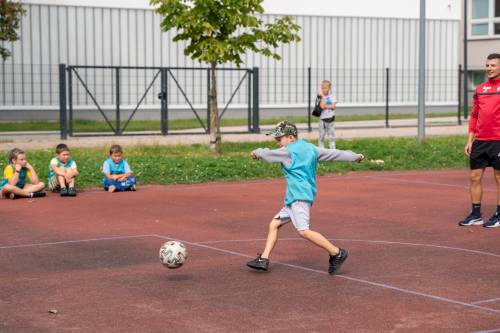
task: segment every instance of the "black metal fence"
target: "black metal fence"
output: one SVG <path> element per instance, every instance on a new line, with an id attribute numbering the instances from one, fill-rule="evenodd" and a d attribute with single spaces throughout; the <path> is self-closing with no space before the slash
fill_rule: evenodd
<path id="1" fill-rule="evenodd" d="M 0 108 L 4 110 L 26 110 L 30 112 L 12 112 L 29 115 L 30 119 L 55 119 L 43 118 L 45 113 L 55 115 L 53 111 L 64 108 L 66 135 L 82 135 L 86 131 L 80 124 L 84 121 L 100 121 L 101 131 L 95 134 L 125 135 L 139 132 L 137 120 L 155 120 L 156 131 L 143 131 L 139 134 L 164 134 L 185 133 L 190 131 L 174 129 L 172 120 L 189 121 L 198 125 L 194 132 L 201 133 L 208 131 L 208 102 L 209 76 L 207 68 L 195 67 L 135 67 L 113 66 L 65 66 L 64 77 L 60 75 L 61 66 L 57 67 L 46 65 L 9 65 L 3 64 L 0 68 Z M 223 118 L 247 119 L 245 128 L 239 128 L 239 132 L 258 131 L 259 118 L 282 118 L 294 116 L 306 116 L 311 130 L 310 110 L 322 80 L 327 79 L 332 82 L 333 93 L 339 102 L 337 111 L 341 114 L 350 114 L 350 108 L 365 109 L 372 113 L 385 114 L 385 125 L 390 126 L 391 113 L 398 113 L 405 106 L 405 112 L 416 112 L 417 90 L 417 69 L 380 68 L 376 69 L 352 68 L 301 68 L 287 67 L 277 63 L 274 67 L 237 69 L 220 66 L 217 71 L 217 85 L 219 109 Z M 426 105 L 445 105 L 449 111 L 457 105 L 457 122 L 462 122 L 460 113 L 463 109 L 460 93 L 463 73 L 458 69 L 428 69 L 426 73 Z M 59 101 L 62 95 L 66 96 L 65 101 Z"/>
<path id="2" fill-rule="evenodd" d="M 341 104 L 357 104 L 367 106 L 378 106 L 384 110 L 386 128 L 390 126 L 391 109 L 396 105 L 415 105 L 418 97 L 418 69 L 393 69 L 389 68 L 365 70 L 361 69 L 356 70 L 319 68 L 308 68 L 306 77 L 307 85 L 307 103 L 308 127 L 311 131 L 311 111 L 315 97 L 319 91 L 321 80 L 328 79 L 332 84 L 332 92 Z M 445 104 L 458 104 L 457 113 L 457 123 L 461 124 L 461 113 L 462 105 L 460 89 L 463 78 L 463 72 L 460 67 L 456 70 L 441 70 L 431 69 L 426 71 L 426 86 L 425 97 L 426 103 Z"/>
<path id="3" fill-rule="evenodd" d="M 119 66 L 68 66 L 60 63 L 59 70 L 60 130 L 62 139 L 70 136 L 152 134 L 177 134 L 208 133 L 210 129 L 210 106 L 209 102 L 210 80 L 210 72 L 209 68 L 185 67 L 141 67 Z M 259 132 L 259 68 L 218 68 L 217 73 L 218 86 L 227 87 L 226 79 L 231 72 L 229 85 L 232 89 L 230 94 L 223 94 L 218 101 L 220 119 L 232 112 L 231 104 L 237 104 L 247 120 L 246 127 L 235 132 Z M 135 131 L 128 131 L 137 113 L 148 113 L 140 119 L 148 118 L 159 121 L 159 130 Z M 108 126 L 102 131 L 89 133 L 75 130 L 75 120 L 96 119 L 96 115 Z M 171 131 L 169 127 L 169 117 L 173 113 L 176 119 L 195 119 L 199 130 L 191 131 Z M 92 107 L 82 108 L 83 103 Z M 178 109 L 181 104 L 188 107 Z"/>
<path id="4" fill-rule="evenodd" d="M 307 93 L 309 84 L 313 86 L 313 94 L 319 87 L 319 82 L 326 78 L 333 83 L 334 93 L 342 103 L 376 104 L 385 102 L 386 68 L 369 69 L 359 68 L 344 68 L 262 67 L 260 71 L 261 92 L 259 97 L 262 105 L 306 105 L 308 98 Z M 0 69 L 0 106 L 57 106 L 59 95 L 59 66 L 45 65 L 1 64 Z M 440 103 L 456 101 L 458 78 L 458 69 L 429 69 L 426 73 L 427 84 L 426 101 L 430 103 Z M 392 103 L 401 103 L 416 102 L 417 69 L 390 69 L 390 99 Z M 111 67 L 101 66 L 77 66 L 82 68 L 80 74 L 88 84 L 89 89 L 104 95 L 100 100 L 105 105 L 114 103 L 113 89 L 115 76 Z M 120 72 L 122 91 L 122 103 L 131 104 L 138 99 L 146 82 L 152 78 L 152 72 L 144 72 L 129 70 L 124 70 Z M 185 70 L 179 67 L 170 67 L 178 79 L 183 82 L 192 94 L 193 104 L 204 104 L 206 97 L 204 86 L 206 82 L 206 75 L 199 67 L 195 70 Z M 240 80 L 230 68 L 220 67 L 218 75 L 220 97 L 230 95 L 232 88 Z M 74 96 L 74 105 L 92 105 L 93 103 L 82 87 L 75 87 Z M 160 104 L 154 94 L 160 89 L 154 86 L 153 92 L 145 97 L 144 104 Z M 169 98 L 173 105 L 182 102 L 183 96 L 172 93 Z M 235 104 L 246 103 L 244 94 L 237 94 L 234 98 Z"/>

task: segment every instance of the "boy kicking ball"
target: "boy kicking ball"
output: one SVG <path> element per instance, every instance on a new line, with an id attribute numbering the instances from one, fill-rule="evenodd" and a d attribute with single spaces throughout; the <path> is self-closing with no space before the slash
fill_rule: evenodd
<path id="1" fill-rule="evenodd" d="M 348 256 L 347 250 L 336 247 L 321 234 L 309 229 L 310 209 L 316 197 L 316 174 L 318 161 L 329 161 L 362 162 L 365 158 L 363 154 L 357 154 L 350 151 L 344 151 L 333 149 L 325 149 L 319 148 L 308 142 L 298 138 L 298 133 L 295 125 L 287 121 L 282 121 L 268 135 L 272 135 L 281 148 L 273 150 L 259 148 L 251 153 L 252 159 L 261 159 L 269 163 L 280 162 L 287 182 L 286 195 L 284 201 L 285 205 L 269 224 L 269 230 L 264 251 L 255 259 L 247 263 L 248 267 L 258 270 L 268 271 L 269 259 L 278 238 L 278 231 L 284 225 L 291 222 L 301 237 L 326 250 L 329 254 L 329 267 L 328 272 L 332 275 L 336 273 Z"/>

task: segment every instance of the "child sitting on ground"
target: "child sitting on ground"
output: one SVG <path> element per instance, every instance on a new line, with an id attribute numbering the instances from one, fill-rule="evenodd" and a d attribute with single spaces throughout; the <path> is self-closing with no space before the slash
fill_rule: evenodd
<path id="1" fill-rule="evenodd" d="M 42 192 L 45 186 L 44 182 L 40 182 L 38 176 L 33 167 L 27 160 L 25 152 L 17 148 L 13 148 L 8 155 L 9 165 L 6 166 L 4 170 L 3 178 L 0 183 L 1 196 L 7 198 L 14 199 L 16 196 L 21 197 L 41 197 L 45 196 L 45 192 Z M 30 183 L 26 185 L 26 178 L 29 178 Z"/>
<path id="2" fill-rule="evenodd" d="M 59 191 L 61 196 L 69 196 L 73 197 L 77 195 L 75 184 L 76 178 L 79 174 L 77 167 L 76 162 L 70 158 L 70 150 L 66 144 L 59 144 L 56 148 L 56 156 L 51 159 L 49 166 L 49 178 L 48 180 L 49 190 L 56 192 Z"/>
<path id="3" fill-rule="evenodd" d="M 104 175 L 103 182 L 104 189 L 109 192 L 132 190 L 132 191 L 136 191 L 136 179 L 132 176 L 132 172 L 128 163 L 123 158 L 123 151 L 121 145 L 112 145 L 109 152 L 110 156 L 107 160 L 104 161 L 102 171 Z"/>

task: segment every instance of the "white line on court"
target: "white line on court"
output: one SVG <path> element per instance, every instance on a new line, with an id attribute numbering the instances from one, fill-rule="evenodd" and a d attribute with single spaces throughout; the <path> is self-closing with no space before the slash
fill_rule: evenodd
<path id="1" fill-rule="evenodd" d="M 357 242 L 372 243 L 376 244 L 393 245 L 416 246 L 436 248 L 449 250 L 460 251 L 495 257 L 500 258 L 500 254 L 496 254 L 494 253 L 477 250 L 468 249 L 448 246 L 440 245 L 413 243 L 390 241 L 372 240 L 352 239 L 332 238 L 328 238 L 328 240 L 334 241 Z M 198 242 L 198 244 L 209 244 L 230 243 L 249 242 L 262 241 L 266 241 L 265 237 L 260 239 L 252 239 L 230 240 L 214 240 L 210 241 Z M 279 241 L 305 241 L 304 239 L 300 238 L 280 238 Z"/>
<path id="2" fill-rule="evenodd" d="M 338 277 L 348 280 L 392 290 L 398 292 L 427 298 L 451 304 L 460 305 L 466 307 L 478 309 L 498 314 L 500 314 L 500 310 L 490 308 L 477 305 L 455 300 L 434 295 L 397 287 L 383 283 L 379 283 L 347 276 L 343 275 L 335 275 Z M 215 251 L 247 258 L 252 258 L 254 257 L 238 252 L 214 247 L 204 244 L 182 240 L 178 240 L 189 245 L 195 246 Z M 272 262 L 276 264 L 298 269 L 317 273 L 325 275 L 329 275 L 326 271 L 322 271 L 302 266 L 275 261 Z M 167 240 L 171 240 L 173 238 L 159 235 L 154 235 L 159 238 Z"/>
<path id="3" fill-rule="evenodd" d="M 41 246 L 57 245 L 66 244 L 79 243 L 97 241 L 114 240 L 125 239 L 138 238 L 151 237 L 155 237 L 155 235 L 148 234 L 150 235 L 137 235 L 121 236 L 117 236 L 98 238 L 87 239 L 62 241 L 52 242 L 38 243 L 24 244 L 4 246 L 0 246 L 0 249 L 10 249 L 21 248 Z"/>
<path id="4" fill-rule="evenodd" d="M 476 302 L 471 302 L 471 304 L 478 304 L 493 303 L 499 301 L 500 301 L 500 297 L 496 298 L 490 299 L 475 301 Z"/>
<path id="5" fill-rule="evenodd" d="M 77 240 L 41 243 L 36 243 L 20 245 L 2 246 L 0 249 L 10 249 L 28 247 L 41 246 L 56 245 L 78 243 L 97 241 L 114 240 L 151 237 L 155 237 L 165 240 L 178 240 L 187 244 L 210 250 L 233 255 L 248 258 L 252 258 L 254 257 L 239 252 L 213 247 L 205 244 L 187 241 L 176 238 L 154 234 L 147 234 L 143 235 L 139 235 L 119 236 Z M 423 297 L 451 304 L 460 305 L 466 307 L 473 308 L 500 314 L 500 310 L 498 310 L 473 304 L 424 293 L 397 287 L 387 284 L 374 282 L 367 280 L 341 275 L 336 275 L 336 276 L 347 280 L 391 290 L 406 294 Z M 322 271 L 306 267 L 277 261 L 273 261 L 274 264 L 317 273 L 325 275 L 329 275 L 326 271 Z M 486 332 L 497 332 L 495 331 L 483 331 Z"/>
<path id="6" fill-rule="evenodd" d="M 474 333 L 489 333 L 500 332 L 500 328 L 496 328 L 498 329 L 484 330 L 471 332 Z"/>

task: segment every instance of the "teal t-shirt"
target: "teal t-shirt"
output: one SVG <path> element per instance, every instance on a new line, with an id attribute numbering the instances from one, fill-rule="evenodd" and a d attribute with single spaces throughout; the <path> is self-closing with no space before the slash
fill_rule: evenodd
<path id="1" fill-rule="evenodd" d="M 317 164 L 317 153 L 314 145 L 304 140 L 300 139 L 285 146 L 290 155 L 291 161 L 290 165 L 281 164 L 287 182 L 287 186 L 285 200 L 285 205 L 290 205 L 295 201 L 304 201 L 312 203 L 314 202 L 317 192 L 316 182 Z"/>
<path id="2" fill-rule="evenodd" d="M 8 183 L 9 179 L 14 176 L 15 170 L 15 166 L 11 164 L 10 164 L 5 167 L 4 172 L 3 178 L 0 182 L 0 188 L 1 188 Z M 32 177 L 30 173 L 26 167 L 22 167 L 19 173 L 18 182 L 17 180 L 16 187 L 23 189 L 25 185 L 27 176 L 28 177 Z"/>

